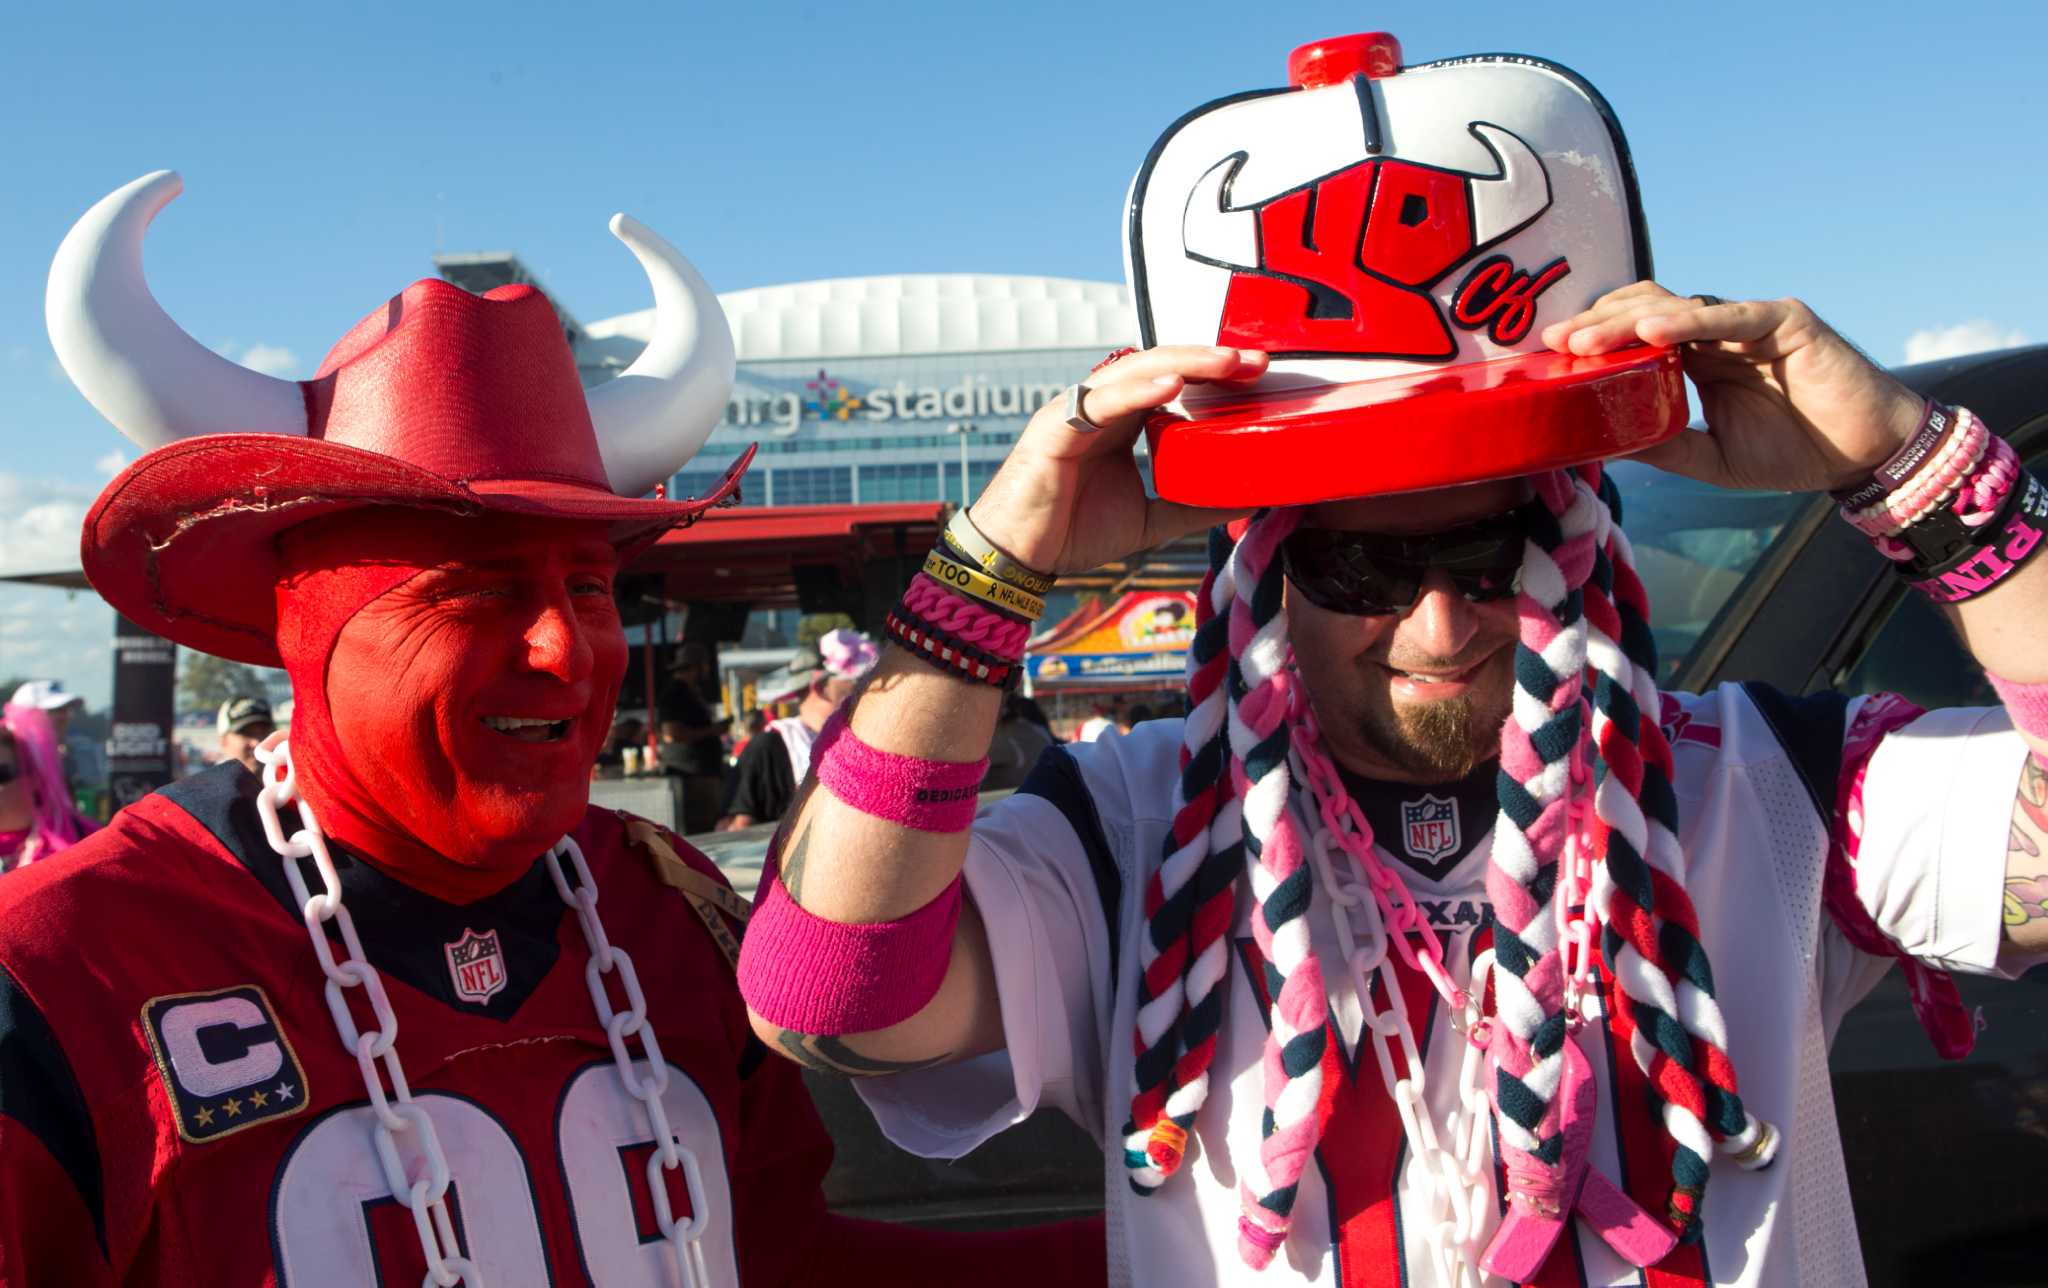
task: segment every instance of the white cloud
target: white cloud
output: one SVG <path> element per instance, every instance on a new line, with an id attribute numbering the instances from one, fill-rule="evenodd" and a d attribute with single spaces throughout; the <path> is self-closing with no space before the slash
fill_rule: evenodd
<path id="1" fill-rule="evenodd" d="M 247 347 L 234 357 L 242 365 L 263 374 L 284 378 L 295 378 L 300 365 L 293 351 L 286 347 L 258 343 Z"/>
<path id="2" fill-rule="evenodd" d="M 0 585 L 0 676 L 19 675 L 58 679 L 95 709 L 104 707 L 110 698 L 112 673 L 107 644 L 113 629 L 113 611 L 92 592 L 67 592 L 49 588 Z"/>
<path id="3" fill-rule="evenodd" d="M 112 610 L 93 593 L 0 583 L 0 675 L 27 675 L 59 679 L 95 706 L 104 705 L 110 690 L 111 670 L 105 649 L 112 630 Z M 50 572 L 77 567 L 80 532 L 84 515 L 100 485 L 97 480 L 71 481 L 0 471 L 0 569 L 9 572 Z"/>
<path id="4" fill-rule="evenodd" d="M 121 471 L 132 459 L 127 452 L 117 449 L 100 456 L 94 463 L 95 470 L 100 474 L 110 478 Z"/>
<path id="5" fill-rule="evenodd" d="M 2007 328 L 1986 319 L 1974 319 L 1953 325 L 1916 330 L 1906 338 L 1904 362 L 1911 364 L 2028 344 L 2028 335 L 2015 328 Z"/>
<path id="6" fill-rule="evenodd" d="M 26 476 L 0 470 L 0 569 L 9 572 L 43 572 L 75 567 L 77 563 L 79 535 L 86 510 L 97 489 L 92 486 Z"/>

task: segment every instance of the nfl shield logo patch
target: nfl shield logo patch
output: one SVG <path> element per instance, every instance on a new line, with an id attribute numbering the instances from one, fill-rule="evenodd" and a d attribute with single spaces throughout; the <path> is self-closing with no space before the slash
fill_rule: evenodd
<path id="1" fill-rule="evenodd" d="M 506 979 L 503 956 L 497 930 L 480 933 L 470 928 L 457 940 L 445 945 L 444 950 L 456 994 L 462 1001 L 483 1004 L 505 987 Z"/>
<path id="2" fill-rule="evenodd" d="M 1403 844 L 1407 854 L 1418 861 L 1433 862 L 1452 854 L 1459 848 L 1460 826 L 1455 800 L 1430 794 L 1417 801 L 1402 801 Z"/>

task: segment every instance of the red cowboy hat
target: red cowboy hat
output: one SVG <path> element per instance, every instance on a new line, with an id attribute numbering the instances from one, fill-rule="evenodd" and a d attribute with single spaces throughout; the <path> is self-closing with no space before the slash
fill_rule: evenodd
<path id="1" fill-rule="evenodd" d="M 117 610 L 159 636 L 236 661 L 277 667 L 273 590 L 280 572 L 276 536 L 311 518 L 376 504 L 609 522 L 616 544 L 643 541 L 729 498 L 753 451 L 742 454 L 710 496 L 681 501 L 644 497 L 694 453 L 722 417 L 734 374 L 734 348 L 717 298 L 685 259 L 652 232 L 621 214 L 610 225 L 647 271 L 658 303 L 655 338 L 631 368 L 586 395 L 554 308 L 530 285 L 503 286 L 479 297 L 438 279 L 418 281 L 360 322 L 339 341 L 310 380 L 295 382 L 260 375 L 211 353 L 178 328 L 153 300 L 141 271 L 142 242 L 150 220 L 182 189 L 178 175 L 164 170 L 130 183 L 95 205 L 66 236 L 52 267 L 45 307 L 53 346 L 76 386 L 118 429 L 149 451 L 109 483 L 85 519 L 80 553 L 88 580 Z"/>
<path id="2" fill-rule="evenodd" d="M 1519 55 L 1482 55 L 1407 66 L 1392 35 L 1369 33 L 1306 44 L 1289 56 L 1290 87 L 1227 97 L 1180 118 L 1155 144 L 1132 185 L 1126 260 L 1144 344 L 1223 345 L 1271 353 L 1271 368 L 1254 386 L 1190 386 L 1174 409 L 1149 420 L 1154 482 L 1162 498 L 1225 507 L 1296 504 L 1508 477 L 1639 451 L 1682 430 L 1686 409 L 1682 371 L 1675 351 L 1637 349 L 1591 358 L 1554 353 L 1540 342 L 1543 325 L 1574 315 L 1606 292 L 1651 275 L 1650 253 L 1626 139 L 1598 91 L 1563 67 Z"/>

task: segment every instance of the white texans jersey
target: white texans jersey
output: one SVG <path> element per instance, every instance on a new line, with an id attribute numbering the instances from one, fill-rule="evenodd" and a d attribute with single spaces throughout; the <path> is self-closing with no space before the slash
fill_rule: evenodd
<path id="1" fill-rule="evenodd" d="M 1310 915 L 1330 1001 L 1336 1063 L 1324 1065 L 1329 1120 L 1314 1162 L 1303 1171 L 1288 1239 L 1265 1272 L 1249 1270 L 1238 1257 L 1238 1160 L 1256 1157 L 1264 1104 L 1259 1059 L 1266 1033 L 1263 974 L 1241 891 L 1212 1083 L 1180 1172 L 1150 1196 L 1137 1195 L 1126 1178 L 1121 1137 L 1129 1117 L 1144 886 L 1162 856 L 1173 806 L 1180 722 L 1157 720 L 1124 737 L 1049 750 L 1026 786 L 977 822 L 965 874 L 993 951 L 1008 1047 L 1001 1055 L 857 1084 L 886 1132 L 907 1150 L 955 1158 L 1044 1105 L 1062 1109 L 1103 1143 L 1111 1282 L 1192 1288 L 1208 1284 L 1423 1288 L 1438 1280 L 1422 1231 L 1427 1195 L 1369 1045 L 1321 882 Z M 1687 885 L 1696 903 L 1746 1107 L 1784 1133 L 1776 1163 L 1753 1173 L 1717 1154 L 1703 1205 L 1705 1234 L 1646 1273 L 1628 1266 L 1579 1221 L 1532 1284 L 1848 1286 L 1866 1281 L 1836 1126 L 1827 1055 L 1839 1022 L 1893 961 L 1855 948 L 1822 899 L 1847 728 L 1867 700 L 1825 694 L 1795 700 L 1763 687 L 1726 685 L 1707 695 L 1669 695 L 1662 720 L 1673 747 Z M 2008 823 L 2026 749 L 2001 708 L 1930 712 L 1881 739 L 1863 771 L 1862 830 L 1852 876 L 1866 947 L 1880 934 L 1903 954 L 1940 969 L 1997 973 Z M 1484 884 L 1493 809 L 1447 790 L 1380 784 L 1399 813 L 1365 802 L 1385 864 L 1405 878 L 1460 984 L 1492 934 Z M 1579 1030 L 1600 1095 L 1591 1163 L 1641 1197 L 1654 1168 L 1668 1193 L 1669 1146 L 1626 1049 L 1597 1022 Z M 1423 1056 L 1431 1115 L 1439 1125 L 1454 1108 L 1465 1044 L 1426 981 L 1405 972 L 1400 982 Z M 1501 1210 L 1496 1170 L 1489 1165 L 1488 1228 Z"/>

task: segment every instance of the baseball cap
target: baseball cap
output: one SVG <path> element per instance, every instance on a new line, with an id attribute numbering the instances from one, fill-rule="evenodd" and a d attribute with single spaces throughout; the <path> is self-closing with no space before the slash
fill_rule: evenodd
<path id="1" fill-rule="evenodd" d="M 271 705 L 264 700 L 251 697 L 234 697 L 222 704 L 217 715 L 217 731 L 223 735 L 232 732 L 238 732 L 255 723 L 275 724 Z"/>
<path id="2" fill-rule="evenodd" d="M 31 707 L 47 712 L 59 710 L 74 704 L 83 702 L 82 698 L 65 690 L 61 682 L 56 680 L 31 680 L 23 683 L 16 689 L 11 700 L 12 705 Z"/>
<path id="3" fill-rule="evenodd" d="M 1591 84 L 1564 67 L 1524 55 L 1475 55 L 1409 65 L 1388 33 L 1361 33 L 1302 45 L 1288 59 L 1289 86 L 1221 98 L 1182 117 L 1154 145 L 1131 187 L 1125 257 L 1143 346 L 1192 345 L 1264 350 L 1273 361 L 1254 384 L 1194 385 L 1148 424 L 1157 494 L 1172 501 L 1230 508 L 1297 504 L 1468 483 L 1537 472 L 1640 451 L 1684 429 L 1684 379 L 1675 350 L 1636 348 L 1590 358 L 1553 352 L 1540 341 L 1544 327 L 1577 314 L 1607 292 L 1652 275 L 1649 244 L 1628 145 L 1611 110 Z"/>

